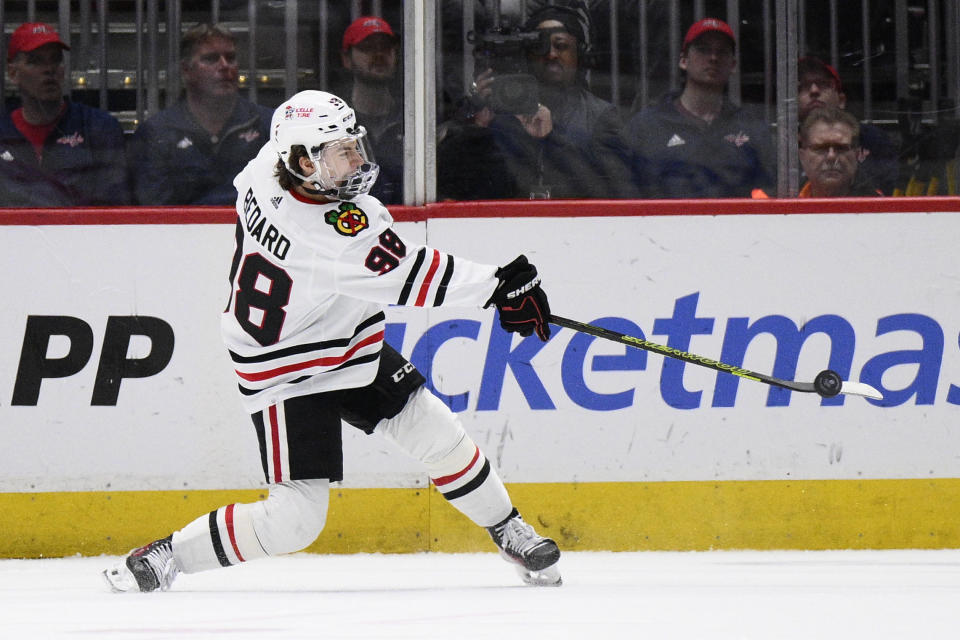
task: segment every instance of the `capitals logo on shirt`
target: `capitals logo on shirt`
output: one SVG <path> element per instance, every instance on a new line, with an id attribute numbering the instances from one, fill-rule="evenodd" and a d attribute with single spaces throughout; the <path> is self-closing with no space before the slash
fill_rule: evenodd
<path id="1" fill-rule="evenodd" d="M 367 215 L 353 203 L 349 202 L 344 202 L 339 205 L 338 209 L 329 211 L 325 216 L 325 222 L 331 225 L 339 234 L 347 236 L 355 236 L 369 226 Z"/>
<path id="2" fill-rule="evenodd" d="M 85 140 L 83 136 L 78 131 L 68 136 L 62 136 L 55 141 L 59 144 L 67 145 L 73 148 L 83 144 Z"/>
<path id="3" fill-rule="evenodd" d="M 736 134 L 729 134 L 724 137 L 724 140 L 734 144 L 738 148 L 742 146 L 750 141 L 750 136 L 742 131 L 740 131 Z"/>

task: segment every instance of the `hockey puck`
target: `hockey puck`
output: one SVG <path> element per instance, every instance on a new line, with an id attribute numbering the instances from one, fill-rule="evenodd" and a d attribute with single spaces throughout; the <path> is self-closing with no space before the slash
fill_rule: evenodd
<path id="1" fill-rule="evenodd" d="M 842 385 L 842 379 L 837 373 L 831 370 L 824 370 L 817 375 L 813 383 L 815 391 L 823 397 L 827 398 L 836 396 L 840 393 Z"/>

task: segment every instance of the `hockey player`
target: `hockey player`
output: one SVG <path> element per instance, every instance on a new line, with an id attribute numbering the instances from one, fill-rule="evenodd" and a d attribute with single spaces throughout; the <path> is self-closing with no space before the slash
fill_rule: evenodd
<path id="1" fill-rule="evenodd" d="M 222 317 L 222 334 L 237 374 L 242 402 L 253 419 L 269 496 L 256 504 L 229 504 L 199 518 L 169 536 L 136 549 L 103 574 L 114 591 L 166 591 L 179 573 L 192 573 L 304 549 L 319 535 L 326 521 L 329 483 L 342 479 L 341 420 L 369 434 L 379 433 L 421 462 L 438 489 L 451 504 L 478 525 L 486 528 L 505 559 L 514 563 L 525 583 L 559 586 L 559 549 L 553 540 L 539 536 L 513 506 L 500 477 L 448 407 L 426 389 L 422 375 L 384 340 L 384 305 L 497 307 L 502 328 L 546 341 L 550 337 L 548 302 L 535 268 L 522 255 L 502 268 L 469 261 L 404 239 L 394 230 L 389 212 L 367 192 L 378 176 L 378 167 L 367 160 L 364 128 L 357 123 L 354 112 L 341 98 L 321 91 L 302 91 L 277 108 L 271 122 L 271 140 L 236 178 L 238 219 L 235 252 L 230 272 L 231 300 Z"/>

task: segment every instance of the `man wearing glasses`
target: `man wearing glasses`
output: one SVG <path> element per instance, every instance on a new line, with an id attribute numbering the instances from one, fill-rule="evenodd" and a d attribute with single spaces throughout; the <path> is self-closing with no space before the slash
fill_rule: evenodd
<path id="1" fill-rule="evenodd" d="M 868 181 L 857 181 L 858 155 L 860 148 L 860 125 L 856 118 L 847 112 L 836 107 L 818 107 L 809 112 L 799 131 L 799 159 L 807 179 L 798 196 L 802 198 L 827 198 L 861 196 L 879 196 L 883 194 Z"/>
<path id="2" fill-rule="evenodd" d="M 846 96 L 838 73 L 835 68 L 818 58 L 811 56 L 803 56 L 798 61 L 798 119 L 801 124 L 815 108 L 827 106 L 846 110 Z M 858 155 L 860 179 L 867 180 L 887 194 L 892 194 L 896 186 L 899 169 L 899 149 L 895 142 L 882 130 L 874 125 L 860 123 L 860 149 Z"/>

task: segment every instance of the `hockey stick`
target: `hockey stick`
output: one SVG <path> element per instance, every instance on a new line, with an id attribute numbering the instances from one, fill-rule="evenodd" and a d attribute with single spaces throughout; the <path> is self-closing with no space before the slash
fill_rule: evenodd
<path id="1" fill-rule="evenodd" d="M 859 396 L 882 401 L 882 394 L 872 386 L 859 382 L 843 381 L 837 373 L 831 370 L 825 370 L 819 373 L 813 382 L 808 383 L 785 380 L 731 365 L 632 336 L 551 314 L 550 322 L 556 325 L 644 350 L 659 353 L 665 356 L 719 371 L 726 372 L 747 379 L 790 390 L 808 393 L 816 393 L 825 398 L 833 397 L 839 394 Z"/>

